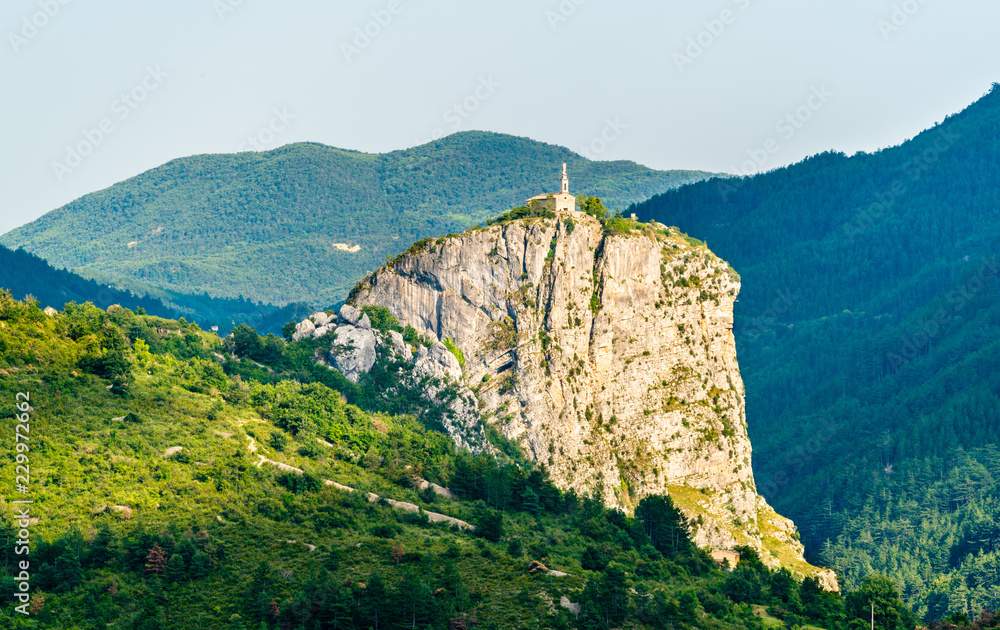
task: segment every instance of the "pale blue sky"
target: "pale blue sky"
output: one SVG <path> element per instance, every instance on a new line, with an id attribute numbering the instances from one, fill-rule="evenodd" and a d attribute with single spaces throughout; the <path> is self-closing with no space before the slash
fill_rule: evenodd
<path id="1" fill-rule="evenodd" d="M 179 0 L 153 3 L 115 0 L 4 0 L 0 13 L 3 141 L 0 162 L 0 234 L 67 202 L 180 156 L 309 141 L 372 152 L 406 148 L 451 131 L 479 129 L 510 133 L 565 146 L 596 159 L 629 159 L 659 169 L 688 168 L 734 172 L 774 168 L 830 148 L 850 153 L 893 145 L 970 104 L 1000 78 L 1000 3 L 995 1 L 891 0 L 713 0 L 698 3 L 592 0 L 506 0 L 499 2 L 428 0 Z M 87 157 L 67 156 L 67 145 L 86 149 L 97 144 Z M 374 37 L 351 44 L 366 28 Z M 745 163 L 754 154 L 764 164 Z"/>

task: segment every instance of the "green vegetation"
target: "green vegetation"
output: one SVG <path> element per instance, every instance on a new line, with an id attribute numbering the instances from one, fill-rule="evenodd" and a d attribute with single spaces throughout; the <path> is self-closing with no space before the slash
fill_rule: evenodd
<path id="1" fill-rule="evenodd" d="M 487 226 L 498 225 L 529 218 L 554 218 L 555 214 L 553 211 L 541 204 L 534 203 L 529 206 L 519 206 L 486 222 Z"/>
<path id="2" fill-rule="evenodd" d="M 866 601 L 864 594 L 841 597 L 820 591 L 814 579 L 797 584 L 787 571 L 771 572 L 746 548 L 734 573 L 721 571 L 687 539 L 687 525 L 668 497 L 648 497 L 638 504 L 635 518 L 604 509 L 597 501 L 556 490 L 539 468 L 456 450 L 452 441 L 409 416 L 383 413 L 349 404 L 341 395 L 301 372 L 295 381 L 258 367 L 265 381 L 227 373 L 237 361 L 224 353 L 245 352 L 280 363 L 311 351 L 305 341 L 286 346 L 274 337 L 254 340 L 242 327 L 227 343 L 189 323 L 139 315 L 120 307 L 104 312 L 86 303 L 49 318 L 33 302 L 18 302 L 0 292 L 0 400 L 11 417 L 16 392 L 30 393 L 31 512 L 41 519 L 31 525 L 32 616 L 26 620 L 9 605 L 16 587 L 14 544 L 3 544 L 0 585 L 2 627 L 95 629 L 338 628 L 715 628 L 814 627 L 849 630 L 853 601 Z M 890 584 L 875 605 L 879 629 L 912 628 L 911 620 L 900 614 Z M 421 512 L 405 511 L 326 484 L 325 480 L 417 505 Z M 455 530 L 429 520 L 431 511 L 474 523 L 476 531 Z M 413 487 L 415 476 L 448 486 L 457 498 L 445 498 Z M 0 536 L 10 543 L 15 536 L 12 505 L 4 503 Z M 13 417 L 0 426 L 0 440 L 14 444 Z M 13 478 L 14 459 L 3 461 L 4 478 Z M 578 614 L 559 605 L 562 598 L 580 606 Z M 290 465 L 301 471 L 281 470 L 268 461 Z M 533 560 L 567 575 L 549 574 Z"/>
<path id="3" fill-rule="evenodd" d="M 81 198 L 1 237 L 1 243 L 15 248 L 21 246 L 53 263 L 142 294 L 147 291 L 234 298 L 281 305 L 302 301 L 322 309 L 339 303 L 358 280 L 417 240 L 463 230 L 558 184 L 558 165 L 566 161 L 575 189 L 625 205 L 709 175 L 698 171 L 659 172 L 630 162 L 591 162 L 563 148 L 506 135 L 482 132 L 464 132 L 412 149 L 377 155 L 337 149 L 313 143 L 293 144 L 269 152 L 195 156 L 178 159 L 109 188 Z M 208 316 L 199 311 L 198 322 Z"/>
<path id="4" fill-rule="evenodd" d="M 204 295 L 191 295 L 159 290 L 143 297 L 138 297 L 130 291 L 99 283 L 65 270 L 57 270 L 40 258 L 21 249 L 14 251 L 0 245 L 0 288 L 9 290 L 15 298 L 21 299 L 31 296 L 43 305 L 61 310 L 66 302 L 91 302 L 101 308 L 117 305 L 163 317 L 184 317 L 197 322 L 205 329 L 218 325 L 220 334 L 225 335 L 239 322 L 249 323 L 259 330 L 276 333 L 283 323 L 292 319 L 299 319 L 311 313 L 310 307 L 304 304 L 291 304 L 283 308 L 257 303 L 244 299 L 217 299 Z"/>
<path id="5" fill-rule="evenodd" d="M 630 209 L 644 220 L 656 219 L 707 240 L 714 252 L 740 270 L 743 283 L 735 324 L 758 487 L 776 510 L 796 521 L 811 559 L 836 570 L 847 588 L 857 588 L 875 572 L 889 575 L 918 615 L 929 621 L 951 614 L 968 615 L 1000 605 L 1000 451 L 995 447 L 1000 440 L 1000 343 L 995 332 L 1000 320 L 997 280 L 1000 251 L 1000 189 L 996 175 L 1000 157 L 1000 85 L 984 98 L 909 142 L 872 154 L 821 154 L 789 167 L 750 178 L 717 179 L 670 192 Z"/>
<path id="6" fill-rule="evenodd" d="M 459 363 L 460 367 L 464 368 L 466 361 L 463 351 L 460 349 L 450 337 L 446 337 L 442 342 L 449 351 L 455 356 Z"/>
<path id="7" fill-rule="evenodd" d="M 595 196 L 586 196 L 581 198 L 579 205 L 581 211 L 594 217 L 599 220 L 607 219 L 610 214 L 609 210 L 605 206 L 600 198 Z"/>

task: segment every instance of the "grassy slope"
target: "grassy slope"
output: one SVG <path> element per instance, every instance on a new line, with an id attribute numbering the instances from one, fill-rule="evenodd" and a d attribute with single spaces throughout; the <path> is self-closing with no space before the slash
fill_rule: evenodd
<path id="1" fill-rule="evenodd" d="M 575 193 L 601 195 L 610 207 L 622 207 L 668 189 L 709 175 L 694 171 L 659 172 L 630 162 L 590 162 L 564 148 L 500 134 L 468 131 L 413 149 L 380 155 L 341 150 L 317 144 L 295 144 L 264 153 L 194 156 L 173 161 L 105 190 L 84 197 L 0 238 L 8 247 L 22 246 L 55 264 L 134 287 L 153 286 L 186 293 L 200 293 L 280 304 L 302 300 L 324 308 L 341 299 L 359 278 L 418 239 L 460 230 L 519 204 L 534 194 L 556 189 L 560 163 L 567 162 Z"/>

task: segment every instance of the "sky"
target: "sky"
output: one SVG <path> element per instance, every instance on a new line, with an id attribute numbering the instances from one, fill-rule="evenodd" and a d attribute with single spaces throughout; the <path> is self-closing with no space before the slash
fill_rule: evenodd
<path id="1" fill-rule="evenodd" d="M 977 100 L 1000 78 L 1000 4 L 994 0 L 713 0 L 694 2 L 579 0 L 172 0 L 166 3 L 113 0 L 5 0 L 0 11 L 0 110 L 4 126 L 0 156 L 0 234 L 78 198 L 185 155 L 271 149 L 302 140 L 373 153 L 409 148 L 454 132 L 476 129 L 508 133 L 563 146 L 596 160 L 632 160 L 657 169 L 690 169 L 749 174 L 793 163 L 823 150 L 870 151 L 899 143 Z"/>

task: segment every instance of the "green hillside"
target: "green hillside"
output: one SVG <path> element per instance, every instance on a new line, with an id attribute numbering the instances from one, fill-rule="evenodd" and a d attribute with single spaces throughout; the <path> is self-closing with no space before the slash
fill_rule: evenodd
<path id="1" fill-rule="evenodd" d="M 165 317 L 175 316 L 179 314 L 159 300 L 148 297 L 138 297 L 127 291 L 122 291 L 79 276 L 64 269 L 56 269 L 40 258 L 21 249 L 14 251 L 0 245 L 0 289 L 7 289 L 17 300 L 30 296 L 38 300 L 42 308 L 51 307 L 61 310 L 66 302 L 91 302 L 100 308 L 106 308 L 116 303 L 134 310 L 142 309 L 150 314 Z"/>
<path id="2" fill-rule="evenodd" d="M 85 278 L 64 269 L 55 269 L 44 260 L 21 249 L 14 251 L 0 245 L 0 289 L 7 289 L 17 300 L 32 296 L 43 308 L 50 306 L 60 311 L 67 302 L 90 302 L 103 309 L 116 304 L 132 309 L 141 309 L 149 314 L 164 317 L 182 317 L 198 323 L 205 329 L 218 325 L 220 335 L 226 335 L 239 323 L 249 323 L 262 332 L 278 333 L 287 321 L 299 319 L 314 312 L 309 306 L 299 303 L 280 308 L 243 299 L 212 298 L 205 294 L 197 295 L 155 289 L 152 294 L 139 297 L 121 287 Z"/>
<path id="3" fill-rule="evenodd" d="M 22 492 L 10 484 L 1 499 L 0 624 L 5 628 L 184 630 L 191 629 L 364 628 L 500 629 L 714 628 L 719 630 L 808 627 L 847 630 L 865 622 L 873 599 L 879 629 L 910 630 L 915 623 L 886 579 L 872 579 L 844 597 L 820 591 L 815 579 L 797 584 L 787 571 L 771 572 L 747 548 L 734 572 L 722 571 L 687 539 L 684 521 L 668 498 L 645 498 L 634 518 L 605 510 L 597 501 L 556 490 L 541 471 L 518 463 L 519 457 L 472 456 L 410 415 L 395 415 L 348 404 L 341 394 L 313 378 L 312 340 L 288 345 L 274 337 L 260 338 L 244 327 L 227 343 L 191 324 L 135 314 L 125 309 L 72 305 L 53 317 L 0 291 L 0 437 L 10 448 L 1 465 L 4 479 L 13 485 L 18 464 L 31 468 Z M 14 608 L 21 561 L 27 561 L 31 596 L 27 618 Z M 454 498 L 413 487 L 418 476 L 452 489 Z M 31 500 L 30 521 L 21 526 L 13 500 Z M 474 531 L 435 522 L 446 516 L 474 525 Z M 30 554 L 18 554 L 22 528 L 29 529 Z M 390 501 L 406 501 L 419 511 L 401 509 Z M 279 370 L 263 368 L 256 359 L 267 360 Z"/>
<path id="4" fill-rule="evenodd" d="M 532 195 L 557 190 L 562 162 L 568 163 L 573 192 L 601 196 L 609 206 L 621 208 L 676 186 L 704 178 L 709 174 L 693 171 L 660 172 L 629 162 L 591 162 L 566 149 L 513 136 L 481 132 L 464 132 L 412 149 L 384 154 L 367 154 L 314 144 L 294 144 L 264 153 L 195 156 L 178 159 L 109 188 L 83 197 L 1 237 L 0 242 L 12 248 L 23 247 L 54 264 L 140 292 L 147 287 L 282 305 L 300 301 L 322 308 L 340 301 L 360 278 L 420 238 L 457 232 L 518 205 Z"/>
<path id="5" fill-rule="evenodd" d="M 739 271 L 744 281 L 734 327 L 747 394 L 747 411 L 757 485 L 776 510 L 797 522 L 812 559 L 835 568 L 849 588 L 874 571 L 892 576 L 916 611 L 930 619 L 951 612 L 965 613 L 1000 606 L 1000 399 L 1000 284 L 1000 86 L 995 85 L 981 100 L 909 141 L 873 154 L 822 154 L 795 165 L 750 178 L 706 181 L 661 195 L 632 209 L 643 220 L 654 218 L 704 240 Z"/>

